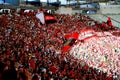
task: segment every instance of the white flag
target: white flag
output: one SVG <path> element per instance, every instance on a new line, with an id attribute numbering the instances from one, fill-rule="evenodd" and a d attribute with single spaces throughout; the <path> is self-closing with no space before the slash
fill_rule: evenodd
<path id="1" fill-rule="evenodd" d="M 40 21 L 42 24 L 45 24 L 44 13 L 42 12 L 40 12 L 36 14 L 36 16 Z"/>

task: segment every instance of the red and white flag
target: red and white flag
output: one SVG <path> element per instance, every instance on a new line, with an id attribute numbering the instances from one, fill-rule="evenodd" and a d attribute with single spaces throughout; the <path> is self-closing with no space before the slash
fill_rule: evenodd
<path id="1" fill-rule="evenodd" d="M 53 23 L 56 22 L 56 18 L 52 15 L 53 14 L 47 13 L 47 11 L 43 9 L 39 9 L 37 15 L 36 13 L 36 17 L 40 20 L 40 23 L 45 24 Z"/>

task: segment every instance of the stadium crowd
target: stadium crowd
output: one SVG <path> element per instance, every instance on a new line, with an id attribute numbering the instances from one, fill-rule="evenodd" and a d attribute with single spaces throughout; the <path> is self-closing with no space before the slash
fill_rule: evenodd
<path id="1" fill-rule="evenodd" d="M 79 14 L 71 15 L 58 14 L 54 14 L 55 18 L 58 19 L 56 23 L 41 25 L 39 24 L 39 20 L 35 17 L 36 13 L 37 12 L 29 12 L 25 13 L 22 11 L 19 13 L 13 12 L 10 14 L 2 14 L 0 18 L 0 80 L 118 80 L 120 75 L 116 72 L 110 72 L 111 74 L 109 75 L 105 72 L 97 68 L 92 67 L 89 65 L 84 61 L 82 59 L 78 59 L 71 55 L 69 51 L 64 53 L 61 49 L 66 41 L 65 36 L 66 34 L 70 34 L 73 32 L 78 32 L 82 30 L 83 29 L 91 29 L 91 28 L 98 32 L 109 31 L 109 27 L 104 23 L 100 23 L 91 19 L 90 17 Z M 118 35 L 114 34 L 116 36 L 120 35 L 118 33 Z M 117 28 L 114 30 L 118 30 Z"/>

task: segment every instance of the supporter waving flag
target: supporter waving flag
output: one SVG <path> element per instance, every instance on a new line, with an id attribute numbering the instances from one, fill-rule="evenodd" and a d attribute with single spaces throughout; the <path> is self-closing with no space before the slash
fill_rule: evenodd
<path id="1" fill-rule="evenodd" d="M 114 28 L 114 26 L 113 25 L 110 17 L 108 17 L 107 21 L 107 25 L 112 28 Z"/>

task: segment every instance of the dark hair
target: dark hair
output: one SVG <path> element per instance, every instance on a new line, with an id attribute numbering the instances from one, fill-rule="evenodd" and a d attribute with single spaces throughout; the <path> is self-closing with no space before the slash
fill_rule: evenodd
<path id="1" fill-rule="evenodd" d="M 7 65 L 1 62 L 0 63 L 0 73 L 2 73 L 4 68 L 4 67 Z"/>
<path id="2" fill-rule="evenodd" d="M 38 76 L 36 75 L 35 74 L 32 78 L 32 80 L 39 80 Z"/>
<path id="3" fill-rule="evenodd" d="M 23 79 L 21 80 L 26 80 L 27 78 L 25 74 L 21 72 L 20 74 L 19 72 L 19 78 Z"/>

